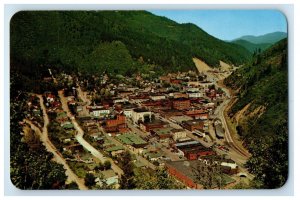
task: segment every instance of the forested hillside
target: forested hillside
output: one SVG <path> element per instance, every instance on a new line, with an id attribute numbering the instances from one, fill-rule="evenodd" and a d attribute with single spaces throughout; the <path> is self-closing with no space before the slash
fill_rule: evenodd
<path id="1" fill-rule="evenodd" d="M 237 131 L 244 141 L 252 156 L 247 163 L 250 172 L 256 175 L 257 181 L 262 184 L 257 187 L 272 188 L 276 188 L 282 186 L 287 179 L 288 173 L 288 76 L 287 53 L 287 39 L 284 39 L 263 52 L 254 52 L 252 62 L 234 72 L 231 76 L 225 79 L 225 84 L 237 91 L 237 102 L 231 108 L 228 114 L 234 119 L 237 113 L 247 106 L 248 106 L 242 117 L 237 123 Z"/>
<path id="2" fill-rule="evenodd" d="M 197 57 L 203 60 L 208 64 L 212 66 L 219 66 L 219 60 L 236 65 L 239 65 L 248 60 L 249 53 L 246 49 L 238 45 L 225 42 L 211 36 L 198 27 L 192 24 L 179 24 L 166 18 L 156 16 L 148 12 L 142 11 L 56 11 L 50 12 L 46 11 L 23 11 L 15 14 L 11 20 L 10 34 L 11 48 L 11 59 L 15 62 L 30 65 L 34 67 L 42 65 L 50 66 L 57 66 L 69 70 L 79 70 L 93 73 L 97 72 L 102 73 L 106 68 L 109 72 L 122 73 L 135 72 L 143 65 L 154 65 L 157 70 L 171 71 L 195 69 L 192 58 Z"/>
<path id="3" fill-rule="evenodd" d="M 241 40 L 236 40 L 231 43 L 234 43 L 240 45 L 246 48 L 249 52 L 254 53 L 254 51 L 258 50 L 259 49 L 264 50 L 271 46 L 273 44 L 267 43 L 261 43 L 257 44 L 249 42 L 250 41 L 239 39 Z"/>

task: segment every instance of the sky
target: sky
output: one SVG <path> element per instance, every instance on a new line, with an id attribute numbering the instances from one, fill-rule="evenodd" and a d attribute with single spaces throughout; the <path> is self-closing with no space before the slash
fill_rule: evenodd
<path id="1" fill-rule="evenodd" d="M 153 14 L 166 17 L 179 23 L 191 23 L 195 24 L 211 35 L 217 38 L 224 40 L 231 40 L 247 35 L 252 35 L 257 36 L 262 35 L 273 32 L 279 31 L 283 32 L 287 32 L 287 23 L 284 15 L 280 12 L 276 10 L 183 10 L 185 11 L 177 10 L 150 10 Z"/>

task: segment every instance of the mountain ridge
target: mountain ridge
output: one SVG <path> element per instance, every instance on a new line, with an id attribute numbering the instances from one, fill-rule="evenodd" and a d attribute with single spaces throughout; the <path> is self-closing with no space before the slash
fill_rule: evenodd
<path id="1" fill-rule="evenodd" d="M 182 70 L 183 71 L 196 69 L 191 58 L 196 57 L 201 59 L 211 66 L 219 66 L 219 59 L 234 65 L 241 65 L 249 59 L 250 54 L 245 48 L 238 45 L 222 41 L 210 35 L 200 28 L 193 24 L 179 24 L 165 17 L 156 16 L 146 11 L 36 11 L 22 11 L 15 14 L 11 20 L 11 58 L 36 65 L 60 65 L 71 69 L 86 70 L 94 73 L 98 71 L 101 72 L 106 68 L 115 70 L 118 66 L 110 61 L 114 59 L 123 59 L 112 53 L 109 53 L 112 57 L 108 60 L 94 59 L 96 55 L 94 52 L 104 44 L 105 48 L 110 50 L 114 49 L 113 45 L 120 42 L 125 45 L 119 45 L 124 49 L 122 52 L 128 51 L 130 55 L 128 57 L 126 52 L 126 63 L 135 63 L 120 70 L 123 74 L 129 70 L 135 71 L 141 67 L 137 60 L 142 59 L 144 64 L 155 65 L 157 70 L 174 71 Z"/>
<path id="2" fill-rule="evenodd" d="M 237 40 L 244 40 L 255 44 L 268 43 L 273 44 L 287 37 L 287 33 L 285 32 L 278 31 L 274 32 L 268 33 L 261 35 L 256 36 L 250 35 L 248 35 L 242 36 L 231 41 L 232 42 L 233 42 Z"/>

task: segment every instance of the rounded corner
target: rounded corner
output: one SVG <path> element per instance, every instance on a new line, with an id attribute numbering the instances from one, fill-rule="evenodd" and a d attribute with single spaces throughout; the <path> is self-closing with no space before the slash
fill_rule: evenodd
<path id="1" fill-rule="evenodd" d="M 10 173 L 10 178 L 7 180 L 11 182 L 9 183 L 18 190 L 22 190 L 23 192 L 24 189 L 18 187 L 12 180 L 12 176 Z"/>
<path id="2" fill-rule="evenodd" d="M 11 16 L 11 18 L 9 20 L 10 27 L 14 19 L 20 15 L 22 15 L 24 13 L 29 12 L 25 10 L 20 10 L 16 12 Z"/>

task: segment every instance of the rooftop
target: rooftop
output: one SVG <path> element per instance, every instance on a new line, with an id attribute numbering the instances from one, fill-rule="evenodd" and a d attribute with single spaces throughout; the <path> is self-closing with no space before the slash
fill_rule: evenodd
<path id="1" fill-rule="evenodd" d="M 127 134 L 123 134 L 116 137 L 122 142 L 122 143 L 130 145 L 135 144 L 146 144 L 146 140 L 145 142 L 143 139 L 136 135 L 132 133 L 125 133 Z"/>
<path id="2" fill-rule="evenodd" d="M 110 178 L 116 176 L 117 176 L 113 170 L 111 169 L 107 170 L 100 172 L 104 175 L 103 176 L 105 179 Z"/>
<path id="3" fill-rule="evenodd" d="M 203 123 L 203 121 L 199 119 L 195 119 L 195 120 L 184 121 L 183 123 L 190 125 L 195 125 Z"/>
<path id="4" fill-rule="evenodd" d="M 172 133 L 173 128 L 172 127 L 168 127 L 166 128 L 159 128 L 153 129 L 154 132 L 159 135 L 163 135 Z"/>
<path id="5" fill-rule="evenodd" d="M 108 152 L 116 151 L 120 150 L 124 150 L 124 147 L 120 146 L 112 146 L 114 147 L 110 147 L 105 150 Z"/>
<path id="6" fill-rule="evenodd" d="M 142 112 L 149 112 L 149 110 L 145 108 L 136 108 L 135 107 L 134 112 L 139 112 L 137 113 Z"/>

